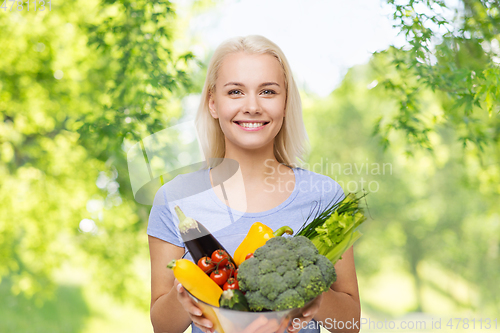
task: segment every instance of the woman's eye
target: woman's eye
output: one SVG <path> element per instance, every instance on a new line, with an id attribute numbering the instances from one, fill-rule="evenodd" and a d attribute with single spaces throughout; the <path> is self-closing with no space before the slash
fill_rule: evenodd
<path id="1" fill-rule="evenodd" d="M 264 89 L 263 94 L 267 95 L 271 95 L 276 93 L 272 90 L 265 90 Z"/>
<path id="2" fill-rule="evenodd" d="M 241 91 L 239 90 L 232 90 L 227 93 L 230 95 L 240 95 L 241 93 Z"/>

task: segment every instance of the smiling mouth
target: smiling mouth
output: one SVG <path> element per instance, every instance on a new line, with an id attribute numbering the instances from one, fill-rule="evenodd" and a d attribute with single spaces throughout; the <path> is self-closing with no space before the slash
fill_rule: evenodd
<path id="1" fill-rule="evenodd" d="M 261 127 L 268 124 L 270 122 L 248 122 L 236 121 L 233 123 L 235 123 L 242 127 L 247 128 L 256 128 Z"/>

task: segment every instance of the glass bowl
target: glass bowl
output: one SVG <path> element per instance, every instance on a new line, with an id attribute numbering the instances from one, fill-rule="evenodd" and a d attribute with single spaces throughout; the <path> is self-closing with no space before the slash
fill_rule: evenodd
<path id="1" fill-rule="evenodd" d="M 204 316 L 214 324 L 214 329 L 219 333 L 252 333 L 258 331 L 272 331 L 278 333 L 283 333 L 289 324 L 290 320 L 296 316 L 300 315 L 302 308 L 297 308 L 279 311 L 250 312 L 240 311 L 217 307 L 211 305 L 197 298 L 188 292 L 188 293 L 194 300 L 203 313 Z M 316 298 L 306 304 L 304 308 L 314 301 Z"/>

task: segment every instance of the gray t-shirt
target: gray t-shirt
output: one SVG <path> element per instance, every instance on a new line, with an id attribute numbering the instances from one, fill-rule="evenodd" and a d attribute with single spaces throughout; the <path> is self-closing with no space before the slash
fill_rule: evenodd
<path id="1" fill-rule="evenodd" d="M 241 242 L 254 222 L 260 222 L 275 230 L 285 225 L 289 226 L 296 232 L 300 229 L 309 216 L 313 217 L 319 212 L 324 210 L 330 203 L 337 202 L 344 198 L 344 193 L 339 184 L 329 177 L 299 168 L 294 168 L 295 185 L 292 193 L 284 202 L 272 209 L 263 212 L 253 213 L 241 212 L 230 208 L 219 199 L 213 190 L 210 182 L 209 169 L 202 169 L 196 172 L 177 176 L 158 190 L 150 213 L 147 234 L 178 246 L 184 247 L 180 233 L 177 226 L 179 222 L 174 208 L 177 204 L 186 215 L 193 218 L 203 224 L 232 255 Z M 319 329 L 304 329 L 299 332 L 319 332 Z M 192 325 L 193 333 L 202 332 L 196 326 Z M 284 182 L 281 186 L 288 186 Z"/>

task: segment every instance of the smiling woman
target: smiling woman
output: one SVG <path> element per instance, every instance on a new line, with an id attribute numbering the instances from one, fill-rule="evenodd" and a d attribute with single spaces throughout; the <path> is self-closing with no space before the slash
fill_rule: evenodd
<path id="1" fill-rule="evenodd" d="M 178 219 L 173 209 L 178 204 L 185 214 L 201 222 L 214 237 L 220 240 L 223 247 L 232 255 L 242 240 L 238 235 L 246 235 L 254 222 L 262 222 L 274 231 L 286 225 L 298 231 L 312 209 L 324 210 L 326 206 L 344 199 L 342 188 L 328 177 L 295 166 L 306 152 L 307 137 L 302 118 L 302 111 L 299 93 L 285 57 L 277 45 L 261 36 L 237 37 L 227 41 L 217 48 L 210 62 L 197 116 L 197 131 L 209 167 L 199 171 L 179 176 L 159 189 L 151 212 L 148 227 L 152 271 L 151 318 L 155 332 L 183 332 L 191 323 L 193 333 L 213 331 L 214 323 L 202 315 L 201 310 L 165 267 L 171 260 L 182 257 L 185 251 Z M 319 326 L 306 326 L 311 321 L 323 322 L 328 318 L 359 321 L 360 309 L 352 247 L 335 266 L 338 278 L 327 291 L 299 311 L 293 322 L 301 325 L 289 325 L 288 332 L 319 332 Z M 278 331 L 277 323 L 270 321 L 246 327 L 245 333 L 269 333 Z M 188 191 L 191 195 L 180 198 L 178 194 Z"/>

